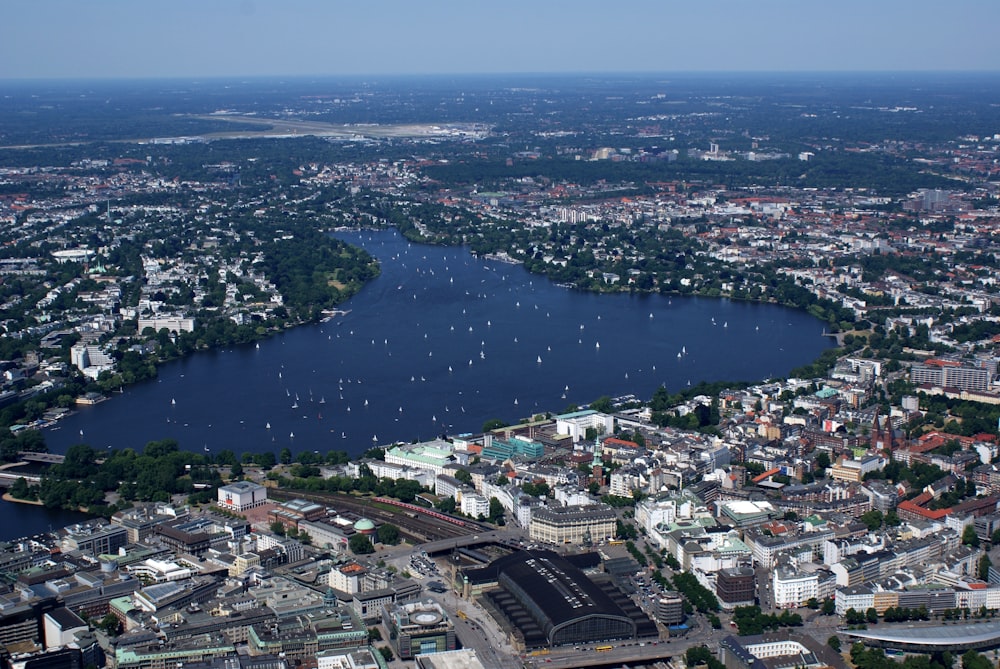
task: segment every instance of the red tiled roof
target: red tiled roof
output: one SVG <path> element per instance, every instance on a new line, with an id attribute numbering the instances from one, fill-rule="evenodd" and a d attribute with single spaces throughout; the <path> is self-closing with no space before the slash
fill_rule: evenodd
<path id="1" fill-rule="evenodd" d="M 773 468 L 757 476 L 752 479 L 752 483 L 759 483 L 776 474 L 780 473 L 781 469 L 779 468 Z"/>

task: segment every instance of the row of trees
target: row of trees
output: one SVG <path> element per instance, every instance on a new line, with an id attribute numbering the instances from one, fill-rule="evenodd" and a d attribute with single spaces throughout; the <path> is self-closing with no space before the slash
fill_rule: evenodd
<path id="1" fill-rule="evenodd" d="M 802 626 L 803 622 L 802 618 L 799 614 L 790 612 L 786 610 L 779 614 L 764 614 L 758 605 L 735 607 L 732 620 L 737 626 L 741 636 L 761 634 L 766 631 L 772 631 L 785 627 L 795 627 Z"/>
<path id="2" fill-rule="evenodd" d="M 685 571 L 674 574 L 672 581 L 675 589 L 680 593 L 700 612 L 706 613 L 720 611 L 720 606 L 715 594 L 701 584 L 693 574 Z"/>

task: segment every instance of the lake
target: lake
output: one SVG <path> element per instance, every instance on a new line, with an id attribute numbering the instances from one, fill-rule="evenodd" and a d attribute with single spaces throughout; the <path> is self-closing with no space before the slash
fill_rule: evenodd
<path id="1" fill-rule="evenodd" d="M 83 522 L 94 517 L 79 512 L 60 509 L 49 509 L 42 506 L 25 504 L 0 500 L 0 542 L 19 538 L 32 536 L 45 532 L 53 531 L 72 524 Z"/>
<path id="2" fill-rule="evenodd" d="M 562 288 L 517 266 L 475 258 L 466 249 L 413 245 L 395 231 L 340 233 L 340 238 L 363 247 L 380 261 L 383 274 L 341 307 L 350 312 L 325 323 L 295 328 L 255 345 L 198 354 L 163 366 L 157 379 L 127 388 L 99 405 L 82 408 L 45 434 L 51 452 L 62 452 L 81 441 L 97 448 L 140 448 L 148 442 L 172 437 L 186 450 L 253 452 L 290 450 L 344 450 L 355 456 L 373 445 L 478 431 L 486 420 L 498 418 L 511 423 L 537 412 L 559 412 L 605 395 L 649 398 L 661 384 L 674 391 L 703 380 L 754 380 L 785 375 L 793 368 L 812 361 L 833 342 L 822 336 L 824 324 L 804 312 L 773 305 L 704 298 L 594 294 Z"/>

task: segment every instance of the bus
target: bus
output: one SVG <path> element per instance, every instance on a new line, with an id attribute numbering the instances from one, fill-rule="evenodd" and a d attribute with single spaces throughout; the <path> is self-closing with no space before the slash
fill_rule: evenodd
<path id="1" fill-rule="evenodd" d="M 614 646 L 608 645 L 604 645 L 600 646 L 596 646 L 594 650 L 597 652 L 607 652 L 612 650 Z"/>

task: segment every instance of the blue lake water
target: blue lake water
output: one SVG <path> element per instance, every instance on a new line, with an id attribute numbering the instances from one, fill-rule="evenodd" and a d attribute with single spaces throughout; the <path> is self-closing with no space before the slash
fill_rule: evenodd
<path id="1" fill-rule="evenodd" d="M 382 275 L 343 306 L 349 313 L 330 322 L 293 329 L 260 344 L 199 354 L 162 367 L 158 379 L 131 387 L 98 406 L 84 408 L 45 433 L 51 452 L 64 452 L 71 444 L 85 442 L 97 448 L 140 448 L 149 441 L 174 437 L 184 449 L 234 452 L 343 450 L 356 455 L 375 443 L 430 438 L 441 433 L 477 432 L 486 420 L 499 418 L 511 423 L 537 412 L 561 412 L 571 404 L 583 404 L 605 395 L 633 394 L 647 400 L 662 383 L 672 391 L 702 380 L 753 380 L 781 375 L 816 358 L 831 342 L 822 336 L 823 323 L 805 313 L 778 306 L 702 298 L 591 294 L 562 288 L 517 266 L 473 258 L 466 249 L 413 245 L 393 231 L 342 233 L 338 237 L 367 249 L 382 264 Z"/>
<path id="2" fill-rule="evenodd" d="M 32 536 L 45 532 L 53 531 L 72 524 L 86 521 L 92 517 L 79 512 L 59 509 L 50 509 L 40 506 L 17 503 L 0 500 L 0 541 Z"/>

